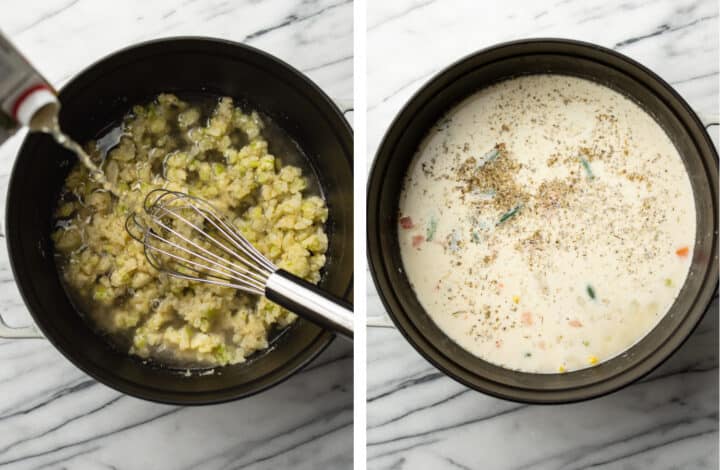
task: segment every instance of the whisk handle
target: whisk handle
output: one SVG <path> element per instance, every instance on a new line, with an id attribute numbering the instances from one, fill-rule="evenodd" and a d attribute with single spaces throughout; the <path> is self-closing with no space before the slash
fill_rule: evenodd
<path id="1" fill-rule="evenodd" d="M 265 287 L 265 295 L 268 299 L 321 326 L 331 330 L 349 339 L 353 339 L 353 318 L 352 305 L 328 294 L 316 286 L 283 270 L 278 270 L 268 277 Z"/>

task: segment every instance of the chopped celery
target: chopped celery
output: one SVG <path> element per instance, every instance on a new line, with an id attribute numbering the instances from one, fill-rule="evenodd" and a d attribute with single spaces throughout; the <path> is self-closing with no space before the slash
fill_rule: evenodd
<path id="1" fill-rule="evenodd" d="M 93 294 L 93 298 L 96 300 L 104 300 L 110 297 L 110 293 L 109 289 L 104 286 L 99 286 L 97 287 L 96 287 Z"/>

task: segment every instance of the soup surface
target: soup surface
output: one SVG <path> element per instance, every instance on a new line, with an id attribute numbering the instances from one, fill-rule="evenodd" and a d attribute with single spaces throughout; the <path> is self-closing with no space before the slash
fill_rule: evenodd
<path id="1" fill-rule="evenodd" d="M 145 258 L 142 244 L 132 239 L 124 227 L 127 218 L 153 189 L 162 188 L 184 192 L 207 200 L 235 226 L 254 246 L 279 267 L 314 283 L 319 281 L 328 241 L 324 227 L 328 212 L 316 181 L 296 165 L 301 156 L 291 139 L 258 113 L 237 107 L 230 98 L 211 97 L 197 102 L 187 102 L 165 93 L 146 106 L 135 106 L 122 123 L 120 143 L 104 156 L 99 143 L 93 141 L 86 146 L 95 164 L 101 167 L 105 181 L 91 178 L 87 167 L 78 162 L 68 176 L 55 214 L 57 227 L 53 235 L 60 270 L 68 290 L 80 311 L 122 348 L 141 357 L 183 367 L 227 365 L 244 361 L 251 353 L 268 347 L 270 333 L 293 322 L 297 316 L 265 299 L 228 288 L 174 278 L 156 271 Z"/>
<path id="2" fill-rule="evenodd" d="M 663 129 L 639 106 L 614 90 L 584 79 L 559 75 L 532 75 L 507 80 L 477 92 L 452 109 L 432 129 L 422 143 L 408 171 L 401 194 L 398 233 L 404 269 L 421 304 L 437 325 L 453 340 L 476 356 L 502 367 L 534 373 L 558 373 L 590 367 L 623 352 L 649 332 L 671 307 L 688 273 L 695 237 L 695 209 L 690 182 L 680 155 Z"/>

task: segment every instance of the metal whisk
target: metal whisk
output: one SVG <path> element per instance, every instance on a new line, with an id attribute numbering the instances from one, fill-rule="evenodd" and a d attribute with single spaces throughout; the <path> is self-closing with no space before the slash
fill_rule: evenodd
<path id="1" fill-rule="evenodd" d="M 317 287 L 277 267 L 254 247 L 237 229 L 223 218 L 208 202 L 184 193 L 157 188 L 147 195 L 144 204 L 144 213 L 130 215 L 126 221 L 126 229 L 132 237 L 143 244 L 146 257 L 151 265 L 160 271 L 177 278 L 234 288 L 253 294 L 264 295 L 270 300 L 318 324 L 351 339 L 353 335 L 353 318 L 352 307 L 343 301 L 334 298 Z"/>

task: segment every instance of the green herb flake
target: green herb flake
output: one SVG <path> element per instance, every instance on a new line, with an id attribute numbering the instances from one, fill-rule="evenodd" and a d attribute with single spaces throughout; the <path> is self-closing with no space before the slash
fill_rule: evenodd
<path id="1" fill-rule="evenodd" d="M 525 352 L 524 354 L 524 358 L 525 357 L 527 358 L 532 356 L 532 353 L 530 352 Z"/>
<path id="2" fill-rule="evenodd" d="M 478 233 L 474 230 L 471 233 L 472 241 L 475 243 L 480 243 L 480 237 Z"/>
<path id="3" fill-rule="evenodd" d="M 589 343 L 590 344 L 588 340 L 583 340 L 582 343 L 585 347 L 589 347 Z"/>
<path id="4" fill-rule="evenodd" d="M 433 215 L 429 220 L 428 225 L 426 231 L 426 241 L 431 242 L 436 232 L 437 228 L 437 221 Z"/>
<path id="5" fill-rule="evenodd" d="M 518 213 L 522 206 L 523 205 L 519 204 L 507 212 L 502 215 L 496 225 L 497 226 L 503 223 L 509 219 L 513 217 Z"/>
<path id="6" fill-rule="evenodd" d="M 674 286 L 673 285 L 673 283 L 672 279 L 668 278 L 667 277 L 664 281 L 665 286 L 670 287 Z"/>
<path id="7" fill-rule="evenodd" d="M 586 288 L 588 296 L 593 300 L 597 299 L 596 298 L 596 294 L 593 287 L 592 286 L 588 284 Z"/>
<path id="8" fill-rule="evenodd" d="M 590 166 L 590 164 L 585 158 L 581 157 L 580 158 L 581 163 L 587 174 L 588 179 L 594 179 L 594 175 Z"/>

